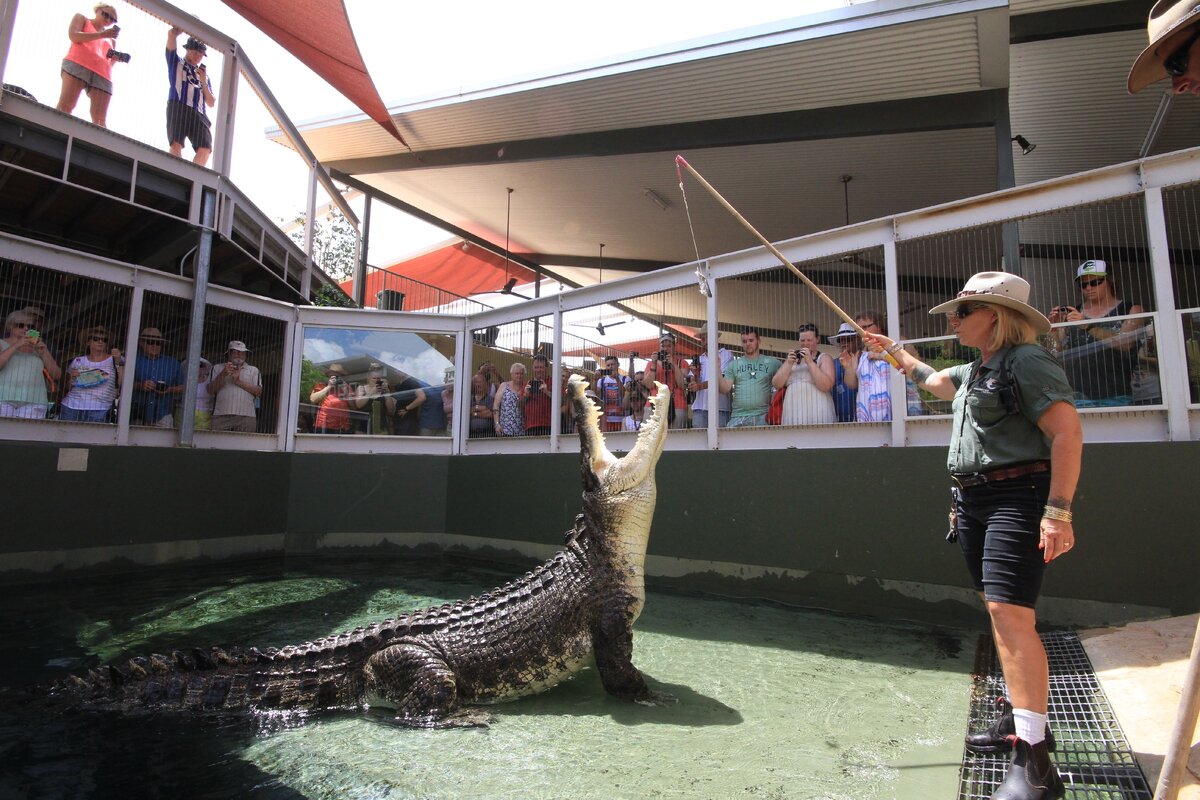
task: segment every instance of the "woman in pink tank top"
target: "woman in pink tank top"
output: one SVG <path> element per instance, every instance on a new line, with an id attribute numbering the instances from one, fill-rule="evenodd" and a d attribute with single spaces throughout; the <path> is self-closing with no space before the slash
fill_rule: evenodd
<path id="1" fill-rule="evenodd" d="M 62 63 L 62 86 L 57 108 L 64 113 L 72 113 L 81 93 L 86 91 L 90 100 L 90 115 L 93 123 L 106 128 L 106 116 L 113 89 L 111 78 L 111 68 L 115 57 L 113 48 L 120 31 L 115 8 L 105 2 L 98 2 L 94 8 L 94 16 L 91 20 L 77 13 L 69 24 L 68 35 L 71 45 Z"/>

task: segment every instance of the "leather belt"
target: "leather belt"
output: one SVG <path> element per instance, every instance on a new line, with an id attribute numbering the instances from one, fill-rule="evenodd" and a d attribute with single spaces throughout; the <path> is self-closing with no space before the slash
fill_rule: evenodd
<path id="1" fill-rule="evenodd" d="M 1009 467 L 1002 467 L 982 472 L 964 473 L 951 473 L 951 477 L 960 488 L 968 488 L 1007 480 L 1028 475 L 1050 471 L 1050 461 L 1036 461 Z"/>

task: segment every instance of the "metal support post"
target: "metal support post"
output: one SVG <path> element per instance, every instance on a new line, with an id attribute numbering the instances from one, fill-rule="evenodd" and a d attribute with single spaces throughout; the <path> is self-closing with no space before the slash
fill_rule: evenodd
<path id="1" fill-rule="evenodd" d="M 120 387 L 118 410 L 118 424 L 117 445 L 129 445 L 129 434 L 132 399 L 137 362 L 140 353 L 138 344 L 142 325 L 142 314 L 145 290 L 143 287 L 135 285 L 132 292 L 128 327 L 126 335 L 124 354 L 125 358 L 124 379 Z"/>
<path id="2" fill-rule="evenodd" d="M 721 396 L 719 386 L 722 373 L 721 366 L 717 303 L 718 281 L 713 279 L 709 281 L 710 291 L 706 300 L 706 317 L 707 321 L 706 344 L 708 367 L 708 397 L 707 406 L 708 410 L 707 445 L 710 450 L 718 449 Z"/>
<path id="3" fill-rule="evenodd" d="M 213 169 L 226 178 L 230 176 L 232 161 L 239 79 L 239 48 L 235 45 L 223 53 L 222 76 L 217 99 Z"/>
<path id="4" fill-rule="evenodd" d="M 561 411 L 563 392 L 562 370 L 559 365 L 562 351 L 562 338 L 563 316 L 561 305 L 553 311 L 552 322 L 552 354 L 547 360 L 548 371 L 552 371 L 549 377 L 551 385 L 551 413 L 550 417 L 551 431 L 551 452 L 559 452 L 558 438 L 561 432 Z"/>
<path id="5" fill-rule="evenodd" d="M 17 8 L 19 4 L 18 0 L 0 0 L 0 82 L 2 84 L 7 60 L 10 49 Z M 0 101 L 2 101 L 3 92 L 0 92 Z"/>
<path id="6" fill-rule="evenodd" d="M 359 308 L 365 308 L 366 282 L 373 198 L 371 194 L 365 194 L 360 251 L 360 257 L 356 262 L 353 280 L 353 299 Z"/>
<path id="7" fill-rule="evenodd" d="M 1008 91 L 1004 90 L 1002 103 L 998 102 L 994 103 L 994 126 L 997 155 L 996 165 L 997 173 L 997 189 L 1006 189 L 1016 187 L 1012 136 L 1008 106 Z M 1003 270 L 1013 274 L 1021 275 L 1019 239 L 1019 230 L 1016 222 L 1003 222 L 1001 228 L 1003 255 Z"/>
<path id="8" fill-rule="evenodd" d="M 179 445 L 183 447 L 193 447 L 196 401 L 196 388 L 198 381 L 199 359 L 202 351 L 207 292 L 211 262 L 213 231 L 216 213 L 216 192 L 207 188 L 202 194 L 200 239 L 196 255 L 193 284 L 193 293 L 185 369 L 185 384 L 179 432 Z"/>
<path id="9" fill-rule="evenodd" d="M 1144 195 L 1150 260 L 1153 277 L 1156 310 L 1156 323 L 1154 327 L 1154 341 L 1160 365 L 1170 365 L 1159 370 L 1162 401 L 1166 404 L 1168 433 L 1170 441 L 1189 441 L 1190 427 L 1188 415 L 1189 389 L 1186 365 L 1186 355 L 1182 329 L 1174 298 L 1166 217 L 1161 187 L 1146 188 Z"/>
<path id="10" fill-rule="evenodd" d="M 306 257 L 304 271 L 301 282 L 301 294 L 307 300 L 311 300 L 312 290 L 313 258 L 312 253 L 314 237 L 316 209 L 316 196 L 319 166 L 315 161 L 310 164 L 310 175 L 306 208 L 304 243 L 304 252 Z"/>
<path id="11" fill-rule="evenodd" d="M 897 251 L 893 230 L 893 238 L 883 243 L 885 286 L 885 312 L 889 327 L 884 333 L 896 341 L 901 341 L 898 289 L 899 285 Z M 905 446 L 907 396 L 906 392 L 905 377 L 898 369 L 890 369 L 889 393 L 892 405 L 891 424 L 891 445 L 897 447 Z"/>

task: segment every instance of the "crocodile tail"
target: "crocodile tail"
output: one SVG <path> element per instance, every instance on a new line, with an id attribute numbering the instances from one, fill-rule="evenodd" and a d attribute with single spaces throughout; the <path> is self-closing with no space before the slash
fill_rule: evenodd
<path id="1" fill-rule="evenodd" d="M 111 664 L 88 672 L 87 676 L 73 676 L 51 687 L 51 694 L 72 698 L 86 707 L 130 711 L 139 709 L 230 710 L 252 707 L 310 709 L 353 706 L 362 702 L 362 665 L 369 656 L 414 627 L 403 617 L 296 646 L 263 650 L 256 648 L 195 648 L 132 658 L 123 664 Z"/>

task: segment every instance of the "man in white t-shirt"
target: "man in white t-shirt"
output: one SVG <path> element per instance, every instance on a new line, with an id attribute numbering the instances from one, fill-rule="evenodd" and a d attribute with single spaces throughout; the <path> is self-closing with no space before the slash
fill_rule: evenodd
<path id="1" fill-rule="evenodd" d="M 733 359 L 732 352 L 718 343 L 718 362 L 714 371 L 712 361 L 707 352 L 702 353 L 696 360 L 690 374 L 688 390 L 696 396 L 692 406 L 692 428 L 708 428 L 708 417 L 709 381 L 722 375 Z M 730 415 L 730 396 L 718 393 L 719 400 L 718 419 L 718 427 L 723 428 L 727 426 Z M 705 350 L 707 341 L 707 326 L 703 325 L 697 332 L 696 336 Z"/>
<path id="2" fill-rule="evenodd" d="M 210 390 L 215 398 L 211 430 L 219 431 L 256 432 L 257 428 L 255 401 L 262 393 L 259 369 L 246 363 L 246 354 L 250 351 L 242 341 L 229 341 L 227 362 L 220 368 L 215 369 L 210 381 Z"/>

